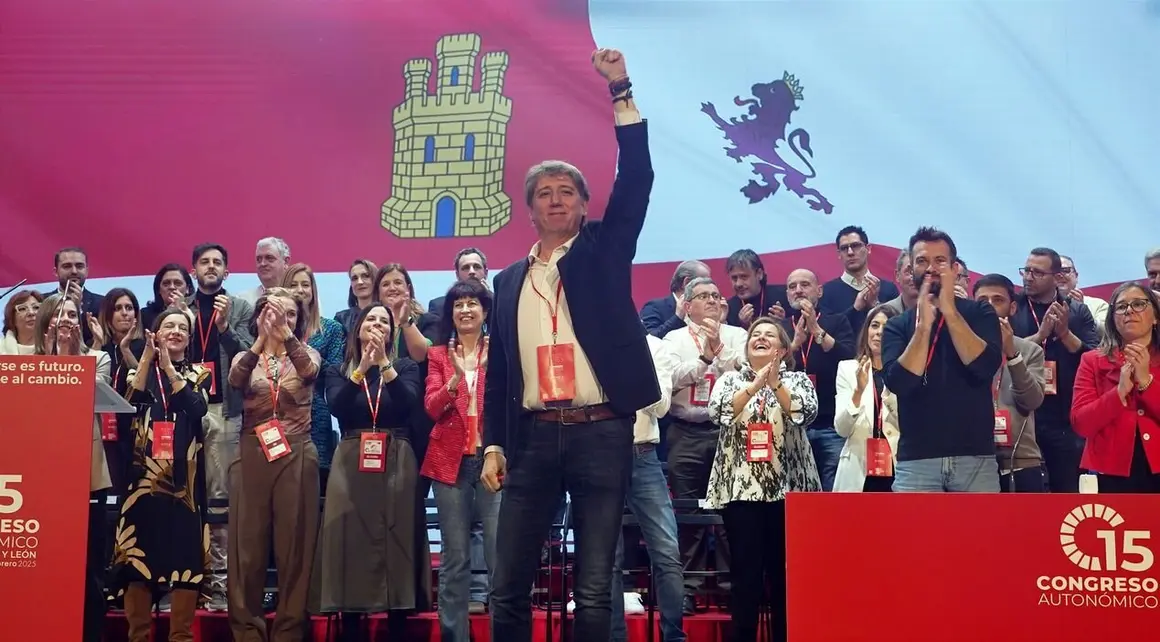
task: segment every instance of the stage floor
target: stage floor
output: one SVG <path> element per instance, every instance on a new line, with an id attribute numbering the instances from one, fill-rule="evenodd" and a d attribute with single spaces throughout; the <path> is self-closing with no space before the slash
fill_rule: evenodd
<path id="1" fill-rule="evenodd" d="M 689 642 L 724 642 L 729 628 L 729 614 L 710 611 L 684 619 L 684 626 Z M 199 611 L 194 627 L 194 642 L 232 642 L 226 613 Z M 440 635 L 436 613 L 422 613 L 409 618 L 406 642 L 438 642 Z M 127 638 L 127 629 L 122 612 L 109 612 L 105 638 L 106 642 L 121 642 Z M 534 642 L 555 642 L 560 639 L 559 616 L 555 615 L 552 640 L 548 640 L 546 629 L 546 612 L 535 610 L 534 615 Z M 648 615 L 628 615 L 627 624 L 629 642 L 647 642 Z M 474 642 L 491 642 L 488 615 L 471 616 L 472 635 Z M 314 642 L 332 642 L 337 640 L 332 619 L 328 638 L 326 618 L 313 618 Z M 384 616 L 373 616 L 371 620 L 372 637 L 372 642 L 388 642 Z M 154 641 L 167 639 L 168 625 L 168 613 L 160 613 L 155 619 Z M 653 625 L 656 630 L 653 640 L 660 642 L 659 622 Z M 582 642 L 570 637 L 571 642 Z"/>

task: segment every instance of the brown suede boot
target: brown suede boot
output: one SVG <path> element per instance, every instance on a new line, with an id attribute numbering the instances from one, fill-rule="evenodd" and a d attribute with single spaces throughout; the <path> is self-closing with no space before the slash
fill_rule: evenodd
<path id="1" fill-rule="evenodd" d="M 149 642 L 152 622 L 151 615 L 153 604 L 153 595 L 149 586 L 139 582 L 133 582 L 127 586 L 124 596 L 124 611 L 128 626 L 128 642 Z"/>
<path id="2" fill-rule="evenodd" d="M 186 589 L 174 589 L 170 591 L 171 601 L 169 642 L 193 642 L 194 638 L 192 630 L 196 612 L 199 595 L 198 591 Z"/>

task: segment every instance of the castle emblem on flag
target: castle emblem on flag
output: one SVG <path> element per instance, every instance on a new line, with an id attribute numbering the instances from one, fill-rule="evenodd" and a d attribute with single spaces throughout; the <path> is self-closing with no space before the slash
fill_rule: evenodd
<path id="1" fill-rule="evenodd" d="M 391 194 L 381 208 L 381 225 L 399 238 L 466 237 L 491 235 L 511 219 L 512 201 L 503 189 L 506 132 L 512 111 L 512 100 L 503 94 L 503 84 L 509 61 L 507 52 L 490 52 L 482 55 L 480 91 L 474 91 L 476 62 L 482 45 L 479 34 L 455 34 L 439 38 L 435 57 L 436 92 L 428 92 L 433 61 L 424 57 L 410 60 L 404 65 L 405 99 L 392 111 L 395 134 Z"/>

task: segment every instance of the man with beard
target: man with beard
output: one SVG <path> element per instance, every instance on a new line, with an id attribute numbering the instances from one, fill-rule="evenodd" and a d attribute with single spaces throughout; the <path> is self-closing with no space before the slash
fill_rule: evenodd
<path id="1" fill-rule="evenodd" d="M 823 491 L 828 492 L 832 490 L 839 457 L 846 441 L 834 429 L 837 369 L 840 361 L 854 358 L 855 338 L 846 314 L 818 312 L 819 299 L 823 299 L 823 289 L 814 273 L 806 269 L 796 269 L 786 278 L 791 315 L 785 322 L 789 333 L 792 337 L 791 350 L 800 369 L 806 372 L 816 389 L 818 404 L 817 416 L 808 429 L 808 435 L 820 476 Z"/>
<path id="2" fill-rule="evenodd" d="M 894 492 L 999 492 L 1000 486 L 993 436 L 995 421 L 991 384 L 1002 360 L 1002 340 L 998 318 L 992 305 L 955 296 L 957 249 L 947 233 L 923 226 L 912 236 L 908 245 L 919 296 L 915 307 L 890 320 L 883 331 L 882 356 L 886 387 L 897 395 L 900 434 Z"/>
<path id="3" fill-rule="evenodd" d="M 80 325 L 84 343 L 95 349 L 100 349 L 104 346 L 92 346 L 93 337 L 91 327 L 97 320 L 104 297 L 85 289 L 89 269 L 86 252 L 80 247 L 65 247 L 56 252 L 54 256 L 54 269 L 58 284 L 58 290 L 42 293 L 45 298 L 58 292 L 72 298 L 76 304 L 81 321 Z"/>
<path id="4" fill-rule="evenodd" d="M 202 244 L 193 249 L 192 260 L 197 290 L 187 303 L 195 312 L 189 349 L 191 360 L 212 372 L 208 411 L 203 420 L 207 496 L 210 502 L 210 514 L 225 514 L 228 497 L 228 468 L 236 455 L 241 424 L 242 402 L 241 392 L 227 385 L 226 379 L 233 356 L 252 347 L 254 339 L 249 333 L 248 326 L 254 310 L 248 302 L 228 294 L 222 285 L 228 276 L 228 252 L 218 244 Z M 210 523 L 210 552 L 208 585 L 210 610 L 223 611 L 227 609 L 226 592 L 227 528 L 226 523 Z"/>
<path id="5" fill-rule="evenodd" d="M 1083 441 L 1072 429 L 1070 421 L 1073 388 L 1082 353 L 1097 346 L 1100 339 L 1099 331 L 1089 309 L 1082 303 L 1064 298 L 1058 290 L 1065 280 L 1061 256 L 1051 248 L 1040 247 L 1032 249 L 1020 274 L 1023 278 L 1024 291 L 1016 300 L 1017 308 L 1009 320 L 1016 337 L 1023 337 L 1042 347 L 1044 351 L 1045 399 L 1035 413 L 1036 435 L 1047 468 L 1048 482 L 1051 492 L 1078 492 Z"/>
<path id="6" fill-rule="evenodd" d="M 868 260 L 872 252 L 867 233 L 859 226 L 851 225 L 843 228 L 836 234 L 835 243 L 838 257 L 843 266 L 843 272 L 841 276 L 824 284 L 825 295 L 821 301 L 820 312 L 845 314 L 851 327 L 860 330 L 869 311 L 881 301 L 892 299 L 900 294 L 894 283 L 881 280 L 870 272 Z"/>
<path id="7" fill-rule="evenodd" d="M 725 268 L 730 280 L 734 294 L 728 301 L 726 320 L 729 325 L 746 329 L 753 320 L 761 316 L 770 316 L 777 319 L 785 319 L 787 303 L 785 286 L 767 284 L 767 275 L 760 257 L 752 249 L 740 249 L 727 258 Z"/>

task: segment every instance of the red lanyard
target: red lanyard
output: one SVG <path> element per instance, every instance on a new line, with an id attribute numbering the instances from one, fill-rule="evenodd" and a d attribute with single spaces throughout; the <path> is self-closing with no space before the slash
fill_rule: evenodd
<path id="1" fill-rule="evenodd" d="M 203 362 L 207 359 L 208 345 L 209 336 L 212 334 L 213 328 L 216 321 L 217 312 L 216 307 L 210 317 L 209 325 L 202 326 L 201 319 L 200 308 L 197 318 L 197 322 L 198 330 L 201 341 L 201 353 Z"/>
<path id="2" fill-rule="evenodd" d="M 924 371 L 924 378 L 926 377 L 926 373 L 929 368 L 934 356 L 940 333 L 945 323 L 945 317 L 940 317 L 938 325 L 935 329 L 933 340 L 928 350 L 928 354 Z M 918 327 L 918 323 L 917 314 L 916 315 L 916 331 Z"/>
<path id="3" fill-rule="evenodd" d="M 381 395 L 384 384 L 381 378 L 381 374 L 376 397 L 373 403 L 372 402 L 368 384 L 364 377 L 362 384 L 367 400 L 372 420 L 371 428 L 373 432 L 377 432 L 377 419 L 381 403 Z"/>
<path id="4" fill-rule="evenodd" d="M 805 347 L 801 349 L 802 361 L 802 367 L 803 371 L 808 371 L 808 359 L 810 351 L 814 342 L 814 337 L 811 332 L 808 341 Z M 820 312 L 816 313 L 815 320 L 816 322 L 820 317 Z"/>
<path id="5" fill-rule="evenodd" d="M 263 353 L 262 358 L 267 380 L 271 390 L 272 404 L 272 412 L 275 419 L 277 418 L 278 404 L 278 400 L 280 389 L 281 372 L 276 376 L 271 373 L 270 366 L 270 360 Z M 283 360 L 279 357 L 278 362 L 281 370 Z"/>
<path id="6" fill-rule="evenodd" d="M 532 289 L 545 303 L 548 307 L 552 325 L 552 334 L 553 344 L 555 344 L 558 331 L 558 319 L 560 299 L 562 292 L 562 278 L 558 283 L 556 291 L 556 301 L 554 306 L 538 289 L 535 284 L 535 279 L 529 275 Z"/>
<path id="7" fill-rule="evenodd" d="M 155 369 L 159 386 L 159 392 L 163 408 L 164 418 L 168 419 L 169 414 L 168 409 L 168 399 L 165 390 L 165 384 L 162 378 L 160 364 Z"/>

